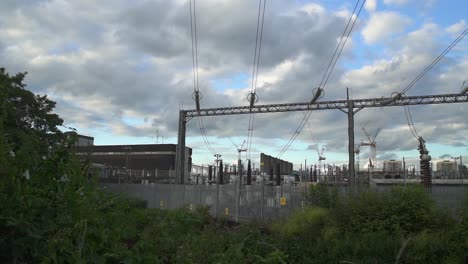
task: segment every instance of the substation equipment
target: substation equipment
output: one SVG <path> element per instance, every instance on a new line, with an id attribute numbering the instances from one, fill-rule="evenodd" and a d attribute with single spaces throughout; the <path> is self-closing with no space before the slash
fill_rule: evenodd
<path id="1" fill-rule="evenodd" d="M 246 106 L 225 107 L 200 109 L 198 105 L 196 110 L 180 110 L 179 114 L 178 137 L 178 141 L 176 153 L 176 183 L 184 184 L 188 173 L 184 168 L 185 157 L 184 152 L 186 144 L 186 124 L 193 118 L 199 116 L 217 116 L 232 115 L 289 112 L 328 110 L 339 110 L 347 115 L 348 123 L 348 152 L 349 156 L 348 173 L 349 184 L 354 184 L 355 180 L 355 151 L 354 128 L 354 115 L 365 108 L 392 107 L 396 106 L 417 105 L 447 104 L 456 103 L 468 103 L 468 91 L 466 88 L 459 94 L 445 94 L 433 95 L 411 96 L 405 96 L 399 93 L 390 97 L 363 99 L 350 99 L 348 91 L 346 100 L 321 101 L 317 102 L 318 97 L 308 102 L 296 103 L 256 105 L 251 104 Z M 431 187 L 431 177 L 429 167 L 430 157 L 423 138 L 419 138 L 419 145 L 422 181 L 425 187 Z"/>

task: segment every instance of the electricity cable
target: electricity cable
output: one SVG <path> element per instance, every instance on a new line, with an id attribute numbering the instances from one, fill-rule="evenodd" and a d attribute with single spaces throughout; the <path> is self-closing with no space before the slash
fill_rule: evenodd
<path id="1" fill-rule="evenodd" d="M 428 72 L 455 46 L 468 34 L 468 28 L 467 28 L 445 49 L 428 65 L 418 75 L 402 90 L 401 94 L 405 94 L 408 91 Z M 414 124 L 411 112 L 409 106 L 404 106 L 405 113 L 405 117 L 407 121 L 408 126 L 412 134 L 418 141 L 420 137 L 418 133 Z"/>
<path id="2" fill-rule="evenodd" d="M 433 65 L 434 66 L 455 46 L 468 34 L 468 28 L 466 28 L 453 42 L 426 67 L 418 76 L 414 79 L 403 89 L 401 93 L 403 94 L 405 93 L 414 86 L 416 82 L 420 80 L 428 71 L 432 69 Z"/>
<path id="3" fill-rule="evenodd" d="M 252 84 L 250 96 L 250 104 L 252 105 L 257 99 L 256 92 L 258 81 L 258 74 L 259 68 L 262 43 L 264 23 L 265 12 L 266 4 L 266 0 L 259 0 L 259 3 L 257 16 L 256 39 L 255 43 L 254 60 L 252 71 Z M 249 118 L 249 125 L 248 129 L 246 159 L 250 159 L 251 155 L 251 148 L 253 136 L 254 128 L 254 124 L 255 118 L 254 113 L 250 113 Z M 263 1 L 263 7 L 261 6 Z"/>
<path id="4" fill-rule="evenodd" d="M 318 87 L 322 87 L 322 83 L 323 84 L 331 65 L 333 62 L 333 60 L 335 57 L 342 42 L 345 35 L 350 24 L 354 14 L 358 6 L 360 0 L 358 0 L 353 10 L 352 14 L 349 19 L 345 28 L 343 31 L 342 35 L 338 44 L 335 49 L 331 59 L 329 63 Z"/>
<path id="5" fill-rule="evenodd" d="M 409 107 L 405 105 L 404 108 L 405 112 L 405 116 L 407 120 L 408 126 L 413 136 L 417 139 L 419 138 L 419 135 L 414 124 Z"/>
<path id="6" fill-rule="evenodd" d="M 195 0 L 193 0 L 193 5 L 191 0 L 189 1 L 190 13 L 190 23 L 191 33 L 192 51 L 193 79 L 194 89 L 194 93 L 199 94 L 199 83 L 198 78 L 199 80 L 198 69 L 198 45 L 197 41 L 196 12 L 196 4 Z M 208 150 L 209 150 L 214 156 L 215 152 L 209 143 L 202 117 L 199 114 L 197 117 L 197 122 L 204 142 Z"/>
<path id="7" fill-rule="evenodd" d="M 263 7 L 261 23 L 260 35 L 259 39 L 258 54 L 256 71 L 255 76 L 254 93 L 256 92 L 257 86 L 258 77 L 258 73 L 260 62 L 260 57 L 262 45 L 263 32 L 264 22 L 265 10 L 266 4 L 266 0 L 264 0 L 263 3 Z"/>
<path id="8" fill-rule="evenodd" d="M 329 79 L 332 72 L 340 56 L 349 37 L 359 16 L 366 1 L 367 0 L 364 0 L 362 3 L 356 16 L 356 19 L 354 19 L 350 28 L 346 36 L 338 54 L 336 57 L 334 62 L 331 68 L 325 81 L 322 85 L 322 88 L 324 88 Z"/>
<path id="9" fill-rule="evenodd" d="M 347 41 L 366 1 L 366 0 L 362 2 L 360 7 L 356 16 L 353 20 L 357 7 L 359 6 L 360 0 L 358 0 L 349 19 L 344 31 L 343 32 L 340 40 L 334 52 L 320 83 L 318 88 L 323 88 L 328 80 L 336 64 Z M 286 152 L 296 139 L 309 119 L 312 112 L 309 109 L 304 116 L 293 134 L 286 144 L 281 150 L 277 156 L 279 158 Z M 353 21 L 350 27 L 351 20 Z"/>
<path id="10" fill-rule="evenodd" d="M 197 90 L 197 84 L 195 71 L 195 59 L 194 42 L 193 27 L 192 8 L 192 1 L 188 1 L 190 2 L 190 20 L 191 38 L 192 57 L 192 62 L 193 80 L 193 84 L 194 92 L 198 91 Z"/>

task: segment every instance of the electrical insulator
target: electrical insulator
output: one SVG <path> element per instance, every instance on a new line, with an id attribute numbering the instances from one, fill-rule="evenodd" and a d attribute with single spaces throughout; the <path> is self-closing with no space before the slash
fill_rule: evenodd
<path id="1" fill-rule="evenodd" d="M 200 111 L 200 101 L 202 98 L 201 92 L 197 90 L 198 91 L 194 91 L 193 96 L 194 101 L 195 99 L 196 106 L 196 110 L 199 111 Z"/>
<path id="2" fill-rule="evenodd" d="M 431 155 L 430 157 L 429 152 L 426 147 L 424 139 L 421 137 L 418 138 L 419 144 L 418 149 L 420 153 L 420 167 L 422 179 L 423 186 L 426 187 L 431 187 L 432 185 L 431 172 L 430 165 L 429 161 L 431 160 Z"/>
<path id="3" fill-rule="evenodd" d="M 251 92 L 247 97 L 247 99 L 249 102 L 250 106 L 250 110 L 252 110 L 252 107 L 253 109 L 255 103 L 258 102 L 258 97 L 255 92 Z"/>
<path id="4" fill-rule="evenodd" d="M 382 105 L 387 105 L 394 102 L 395 101 L 401 99 L 402 95 L 401 93 L 397 93 L 395 94 L 389 98 L 387 98 L 383 99 L 380 103 Z"/>
<path id="5" fill-rule="evenodd" d="M 427 154 L 422 154 L 424 155 L 421 155 L 420 159 L 423 161 L 431 161 L 431 156 Z"/>
<path id="6" fill-rule="evenodd" d="M 466 86 L 462 91 L 461 93 L 462 95 L 468 93 L 468 86 Z"/>
<path id="7" fill-rule="evenodd" d="M 310 100 L 310 104 L 313 104 L 314 103 L 319 99 L 323 97 L 323 89 L 319 87 L 315 89 L 314 89 L 313 93 L 313 97 L 311 101 Z"/>

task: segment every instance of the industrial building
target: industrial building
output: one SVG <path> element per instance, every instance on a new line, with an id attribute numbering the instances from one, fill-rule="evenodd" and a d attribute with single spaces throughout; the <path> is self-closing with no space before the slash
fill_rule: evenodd
<path id="1" fill-rule="evenodd" d="M 383 171 L 389 173 L 399 173 L 402 171 L 403 171 L 402 165 L 402 161 L 396 160 L 385 160 L 383 164 Z"/>
<path id="2" fill-rule="evenodd" d="M 115 171 L 127 171 L 130 176 L 143 177 L 153 177 L 164 176 L 164 178 L 174 178 L 175 174 L 177 144 L 146 144 L 124 145 L 94 145 L 94 138 L 88 136 L 78 135 L 78 139 L 74 147 L 76 154 L 90 161 L 95 164 L 100 164 Z M 186 176 L 191 170 L 192 156 L 192 148 L 185 147 L 185 166 Z"/>
<path id="3" fill-rule="evenodd" d="M 278 164 L 280 168 L 280 174 L 283 175 L 291 175 L 293 170 L 293 164 L 289 162 L 261 153 L 260 156 L 260 172 L 263 173 L 270 174 L 272 169 L 276 175 L 277 169 Z"/>
<path id="4" fill-rule="evenodd" d="M 448 160 L 444 160 L 436 163 L 436 169 L 437 169 L 436 173 L 435 173 L 437 177 L 444 178 L 457 178 L 457 165 L 455 161 Z"/>
<path id="5" fill-rule="evenodd" d="M 403 167 L 402 165 L 402 161 L 398 160 L 385 160 L 383 163 L 383 167 L 382 174 L 383 172 L 385 178 L 401 178 L 404 173 Z"/>

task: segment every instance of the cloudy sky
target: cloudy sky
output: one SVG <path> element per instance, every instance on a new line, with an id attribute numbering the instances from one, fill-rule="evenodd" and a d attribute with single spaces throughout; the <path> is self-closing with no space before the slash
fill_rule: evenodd
<path id="1" fill-rule="evenodd" d="M 178 109 L 194 109 L 189 8 L 189 0 L 148 0 L 144 1 L 110 0 L 1 0 L 0 5 L 0 66 L 12 73 L 28 71 L 27 82 L 29 89 L 40 94 L 46 94 L 57 103 L 56 111 L 65 121 L 65 125 L 76 128 L 79 133 L 95 137 L 95 144 L 177 143 Z M 368 98 L 386 96 L 401 90 L 415 77 L 468 26 L 468 2 L 453 0 L 368 0 L 325 88 L 324 100 L 345 99 L 347 86 L 352 98 Z M 319 1 L 297 0 L 293 1 L 269 0 L 266 5 L 263 37 L 257 89 L 259 104 L 301 102 L 310 100 L 314 88 L 318 86 L 356 2 L 339 0 Z M 196 4 L 200 90 L 203 95 L 202 108 L 247 105 L 246 95 L 250 92 L 255 43 L 258 1 L 198 0 Z M 463 155 L 468 161 L 468 104 L 451 104 L 410 107 L 415 125 L 435 159 Z M 309 164 L 317 160 L 316 146 L 324 147 L 327 158 L 331 163 L 346 163 L 347 131 L 346 115 L 337 110 L 312 112 L 309 121 L 295 142 L 281 158 L 294 162 L 296 169 L 306 158 Z M 361 128 L 365 125 L 370 134 L 382 129 L 377 138 L 377 156 L 379 160 L 406 157 L 414 159 L 418 156 L 417 142 L 408 128 L 403 108 L 376 108 L 362 110 L 355 118 L 356 143 L 365 138 Z M 468 79 L 468 39 L 464 39 L 434 68 L 409 91 L 406 95 L 460 93 L 463 81 Z M 257 114 L 250 155 L 257 165 L 261 151 L 275 157 L 292 135 L 305 113 Z M 215 152 L 220 153 L 227 162 L 234 162 L 237 156 L 234 144 L 241 144 L 247 136 L 249 115 L 203 118 L 209 142 Z M 202 139 L 198 123 L 194 119 L 188 123 L 187 145 L 193 148 L 193 163 L 204 164 L 212 162 L 214 158 Z M 363 147 L 361 161 L 368 159 L 369 151 Z"/>

